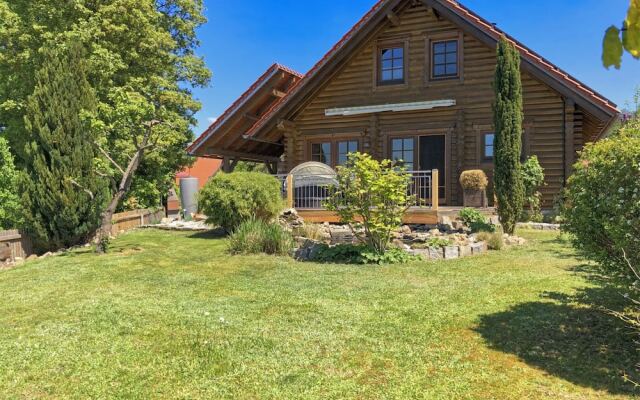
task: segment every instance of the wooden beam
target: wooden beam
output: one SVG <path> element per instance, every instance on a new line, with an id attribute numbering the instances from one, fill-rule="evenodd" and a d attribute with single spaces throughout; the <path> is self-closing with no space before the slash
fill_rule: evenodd
<path id="1" fill-rule="evenodd" d="M 264 162 L 277 162 L 281 159 L 276 156 L 269 156 L 257 154 L 246 153 L 226 150 L 214 149 L 208 148 L 206 154 L 197 154 L 197 156 L 202 157 L 211 158 L 224 159 L 224 157 L 236 158 L 241 161 Z"/>
<path id="2" fill-rule="evenodd" d="M 244 116 L 244 117 L 253 121 L 257 121 L 261 118 L 257 116 L 249 113 L 245 113 Z"/>
<path id="3" fill-rule="evenodd" d="M 387 14 L 387 19 L 391 22 L 392 26 L 396 27 L 400 25 L 400 20 L 398 16 L 393 11 L 389 11 Z"/>
<path id="4" fill-rule="evenodd" d="M 277 129 L 284 132 L 298 132 L 297 125 L 293 122 L 288 120 L 284 120 L 282 119 L 277 122 Z"/>
<path id="5" fill-rule="evenodd" d="M 275 97 L 282 98 L 286 96 L 286 93 L 276 89 L 273 89 L 272 91 L 272 95 Z"/>
<path id="6" fill-rule="evenodd" d="M 564 129 L 564 149 L 565 153 L 564 158 L 564 166 L 565 184 L 573 170 L 573 165 L 575 161 L 575 154 L 576 154 L 574 142 L 575 126 L 575 102 L 569 99 L 566 99 L 564 109 L 564 118 L 565 122 Z"/>
<path id="7" fill-rule="evenodd" d="M 295 191 L 294 183 L 294 179 L 293 175 L 289 174 L 287 177 L 286 181 L 287 197 L 287 208 L 291 208 L 290 209 L 294 207 L 294 189 Z"/>
<path id="8" fill-rule="evenodd" d="M 432 203 L 432 210 L 437 211 L 438 211 L 439 207 L 439 172 L 436 168 L 432 172 L 432 181 L 431 186 L 432 193 L 431 197 Z"/>

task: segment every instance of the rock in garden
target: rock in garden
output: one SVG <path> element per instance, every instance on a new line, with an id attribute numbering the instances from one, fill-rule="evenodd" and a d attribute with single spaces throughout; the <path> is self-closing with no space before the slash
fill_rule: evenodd
<path id="1" fill-rule="evenodd" d="M 459 248 L 458 246 L 448 246 L 444 248 L 444 258 L 445 260 L 456 259 L 460 257 L 460 253 Z"/>
<path id="2" fill-rule="evenodd" d="M 478 255 L 486 253 L 488 251 L 488 247 L 486 242 L 477 242 L 479 243 L 475 243 L 471 244 L 472 254 L 474 255 Z"/>
<path id="3" fill-rule="evenodd" d="M 304 219 L 299 216 L 298 212 L 294 209 L 286 209 L 279 215 L 278 220 L 279 224 L 284 228 L 291 231 L 295 228 L 298 228 L 304 225 Z"/>
<path id="4" fill-rule="evenodd" d="M 473 254 L 471 245 L 461 245 L 460 247 L 459 245 L 460 257 L 462 257 L 462 258 L 471 256 Z"/>
<path id="5" fill-rule="evenodd" d="M 3 262 L 7 260 L 10 260 L 12 256 L 11 246 L 7 243 L 3 243 L 5 244 L 0 244 L 0 262 Z"/>
<path id="6" fill-rule="evenodd" d="M 430 248 L 428 249 L 429 253 L 429 258 L 432 260 L 440 260 L 444 259 L 444 251 L 442 248 L 438 247 L 439 248 Z"/>

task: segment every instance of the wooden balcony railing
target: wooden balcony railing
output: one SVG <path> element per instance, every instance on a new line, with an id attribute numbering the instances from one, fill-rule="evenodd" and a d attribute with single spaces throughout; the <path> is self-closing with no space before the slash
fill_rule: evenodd
<path id="1" fill-rule="evenodd" d="M 305 176 L 295 175 L 276 175 L 282 185 L 282 195 L 286 202 L 288 208 L 294 208 L 298 210 L 325 210 L 324 204 L 330 196 L 331 186 L 336 184 L 335 176 L 325 175 L 311 175 Z M 440 192 L 439 173 L 438 169 L 430 171 L 409 171 L 411 179 L 407 189 L 413 200 L 412 207 L 419 208 L 429 208 L 433 210 L 438 210 L 440 198 L 439 197 Z"/>

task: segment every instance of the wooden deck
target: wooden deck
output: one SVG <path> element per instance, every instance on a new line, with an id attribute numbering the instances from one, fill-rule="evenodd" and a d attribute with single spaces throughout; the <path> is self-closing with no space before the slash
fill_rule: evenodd
<path id="1" fill-rule="evenodd" d="M 429 208 L 416 208 L 409 209 L 403 220 L 404 224 L 429 225 L 435 225 L 442 221 L 442 217 L 446 217 L 453 218 L 457 217 L 462 207 L 441 207 L 436 210 Z M 298 214 L 308 223 L 340 223 L 339 217 L 333 212 L 325 210 L 298 210 Z M 479 209 L 479 211 L 488 216 L 495 215 L 495 209 L 491 208 Z"/>

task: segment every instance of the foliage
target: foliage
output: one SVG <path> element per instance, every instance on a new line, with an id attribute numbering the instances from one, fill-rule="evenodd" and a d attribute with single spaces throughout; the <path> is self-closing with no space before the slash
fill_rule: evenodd
<path id="1" fill-rule="evenodd" d="M 401 249 L 395 248 L 388 249 L 382 254 L 366 245 L 360 245 L 342 244 L 337 246 L 321 245 L 312 261 L 323 263 L 362 264 L 360 265 L 374 264 L 378 265 L 391 264 L 405 264 L 412 261 L 418 260 L 418 258 L 409 254 L 405 251 Z"/>
<path id="2" fill-rule="evenodd" d="M 480 212 L 476 209 L 472 208 L 465 208 L 460 211 L 459 215 L 464 224 L 470 228 L 472 232 L 495 232 L 495 227 L 489 223 L 487 217 Z"/>
<path id="3" fill-rule="evenodd" d="M 322 239 L 322 229 L 321 225 L 315 224 L 308 224 L 306 223 L 300 227 L 294 228 L 293 232 L 295 237 L 301 237 L 317 241 Z"/>
<path id="4" fill-rule="evenodd" d="M 231 235 L 229 239 L 229 251 L 233 254 L 252 254 L 289 255 L 293 248 L 293 239 L 290 233 L 286 231 L 280 226 L 276 224 L 272 224 L 256 219 L 252 219 L 242 222 Z"/>
<path id="5" fill-rule="evenodd" d="M 603 42 L 603 54 L 602 58 L 604 66 L 608 69 L 613 65 L 616 69 L 620 69 L 623 55 L 625 50 L 635 58 L 640 60 L 640 0 L 630 0 L 630 4 L 626 18 L 621 29 L 614 25 L 607 29 Z"/>
<path id="6" fill-rule="evenodd" d="M 13 158 L 8 146 L 8 142 L 4 138 L 0 136 L 0 230 L 14 229 L 20 224 L 21 220 L 22 210 L 18 193 L 18 181 L 19 177 L 18 172 L 15 168 Z"/>
<path id="7" fill-rule="evenodd" d="M 498 203 L 498 213 L 505 232 L 513 235 L 519 217 L 524 205 L 524 187 L 521 174 L 521 165 L 520 160 L 522 144 L 523 105 L 520 69 L 520 54 L 516 47 L 503 37 L 499 42 L 497 50 L 497 63 L 494 82 L 495 98 L 493 106 L 495 135 L 495 146 L 494 161 L 495 165 L 494 180 L 494 188 Z"/>
<path id="8" fill-rule="evenodd" d="M 157 146 L 147 152 L 135 174 L 132 192 L 128 196 L 145 205 L 156 206 L 160 204 L 160 196 L 150 196 L 149 186 L 155 187 L 158 193 L 166 193 L 171 187 L 171 176 L 190 161 L 183 148 L 194 138 L 190 126 L 195 124 L 194 114 L 201 108 L 190 89 L 208 84 L 210 74 L 201 58 L 194 54 L 197 45 L 196 30 L 204 21 L 202 0 L 79 0 L 63 4 L 53 0 L 0 0 L 0 42 L 2 46 L 0 57 L 0 119 L 6 127 L 6 134 L 13 149 L 17 154 L 16 164 L 21 167 L 28 161 L 23 151 L 26 135 L 24 121 L 27 98 L 35 89 L 34 73 L 46 64 L 43 49 L 63 48 L 70 38 L 82 43 L 86 51 L 88 82 L 96 91 L 97 105 L 91 128 L 99 133 L 95 140 L 119 165 L 126 165 L 135 152 L 136 142 L 141 143 L 146 131 L 141 123 L 155 119 L 165 122 L 156 128 Z M 99 171 L 117 181 L 123 173 L 103 156 L 95 166 Z"/>
<path id="9" fill-rule="evenodd" d="M 524 187 L 525 199 L 529 207 L 528 215 L 526 215 L 528 221 L 540 222 L 544 219 L 541 211 L 541 203 L 542 195 L 539 191 L 539 189 L 544 183 L 545 177 L 544 170 L 538 160 L 537 156 L 533 155 L 522 165 L 522 170 L 521 170 Z"/>
<path id="10" fill-rule="evenodd" d="M 256 172 L 269 173 L 265 163 L 253 162 L 239 161 L 235 167 L 234 172 Z"/>
<path id="11" fill-rule="evenodd" d="M 437 237 L 431 237 L 427 242 L 428 247 L 437 248 L 442 248 L 450 246 L 452 244 L 451 240 Z"/>
<path id="12" fill-rule="evenodd" d="M 479 232 L 476 237 L 480 241 L 486 242 L 489 249 L 498 251 L 503 249 L 505 244 L 503 234 L 500 232 Z"/>
<path id="13" fill-rule="evenodd" d="M 469 170 L 463 172 L 460 177 L 460 182 L 463 189 L 468 190 L 477 190 L 479 191 L 486 190 L 488 186 L 488 179 L 484 171 L 480 170 Z"/>
<path id="14" fill-rule="evenodd" d="M 337 180 L 338 184 L 328 201 L 327 208 L 337 213 L 343 223 L 348 224 L 356 236 L 379 254 L 384 254 L 390 241 L 392 231 L 397 230 L 402 224 L 402 218 L 409 204 L 410 198 L 407 189 L 411 177 L 402 169 L 396 168 L 390 160 L 376 161 L 369 154 L 351 153 L 345 166 L 338 168 Z M 364 237 L 360 232 L 361 228 L 364 232 Z"/>
<path id="15" fill-rule="evenodd" d="M 604 272 L 613 277 L 635 282 L 636 278 L 630 271 L 624 255 L 625 251 L 631 265 L 640 265 L 640 130 L 624 128 L 613 137 L 586 146 L 579 161 L 574 168 L 575 172 L 568 182 L 564 213 L 565 223 L 564 228 L 575 236 L 575 246 L 589 258 L 601 264 Z"/>
<path id="16" fill-rule="evenodd" d="M 45 52 L 46 65 L 37 74 L 35 91 L 28 101 L 26 110 L 25 125 L 28 135 L 26 139 L 24 173 L 20 184 L 23 197 L 25 230 L 29 233 L 38 249 L 45 251 L 82 244 L 89 240 L 98 227 L 100 214 L 106 198 L 106 183 L 95 173 L 94 160 L 97 156 L 97 150 L 92 144 L 95 138 L 89 122 L 91 113 L 95 111 L 95 96 L 86 79 L 86 65 L 82 56 L 82 47 L 71 42 L 67 48 L 62 50 L 49 50 Z"/>
<path id="17" fill-rule="evenodd" d="M 208 222 L 214 225 L 223 227 L 227 232 L 232 232 L 244 222 L 253 219 L 269 222 L 282 210 L 283 206 L 280 183 L 275 177 L 266 174 L 255 172 L 238 172 L 230 174 L 219 173 L 204 186 L 199 195 L 199 203 L 201 210 L 208 218 Z"/>

